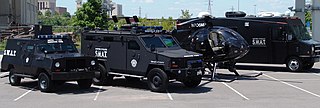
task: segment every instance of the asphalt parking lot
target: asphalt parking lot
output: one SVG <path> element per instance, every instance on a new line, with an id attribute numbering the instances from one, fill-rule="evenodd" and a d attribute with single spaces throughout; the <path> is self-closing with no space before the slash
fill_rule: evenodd
<path id="1" fill-rule="evenodd" d="M 14 87 L 10 85 L 7 77 L 4 77 L 9 73 L 0 73 L 0 108 L 8 108 L 12 107 L 17 108 L 39 108 L 74 107 L 84 108 L 89 107 L 103 107 L 114 108 L 112 107 L 148 108 L 152 107 L 157 108 L 200 108 L 204 107 L 217 108 L 275 108 L 299 108 L 303 107 L 308 108 L 318 108 L 320 105 L 320 62 L 314 65 L 314 69 L 308 72 L 287 72 L 283 65 L 264 65 L 238 64 L 239 73 L 247 76 L 235 77 L 231 73 L 224 69 L 218 69 L 219 76 L 218 76 L 216 81 L 210 81 L 206 78 L 204 78 L 200 86 L 192 89 L 186 88 L 181 84 L 177 82 L 171 83 L 166 93 L 154 93 L 149 91 L 147 85 L 144 81 L 133 82 L 129 82 L 122 78 L 116 78 L 114 82 L 111 86 L 93 86 L 88 90 L 80 90 L 75 82 L 69 82 L 60 87 L 58 91 L 54 93 L 43 93 L 38 90 L 36 81 L 27 79 L 22 80 L 22 85 Z M 263 75 L 256 77 L 248 77 L 256 75 L 262 71 Z"/>

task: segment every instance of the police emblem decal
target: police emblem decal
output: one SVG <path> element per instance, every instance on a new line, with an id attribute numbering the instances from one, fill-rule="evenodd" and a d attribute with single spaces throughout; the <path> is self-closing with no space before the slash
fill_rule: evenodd
<path id="1" fill-rule="evenodd" d="M 25 61 L 27 64 L 29 62 L 29 58 L 27 57 Z"/>
<path id="2" fill-rule="evenodd" d="M 133 59 L 131 61 L 131 66 L 135 68 L 137 65 L 137 60 Z"/>

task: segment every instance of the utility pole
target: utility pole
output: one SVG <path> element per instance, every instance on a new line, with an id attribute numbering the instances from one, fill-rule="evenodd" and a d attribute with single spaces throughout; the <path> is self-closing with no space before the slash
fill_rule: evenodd
<path id="1" fill-rule="evenodd" d="M 212 16 L 212 7 L 211 9 L 212 4 L 212 0 L 208 0 L 208 11 Z"/>
<path id="2" fill-rule="evenodd" d="M 312 0 L 312 35 L 315 40 L 320 41 L 320 19 L 319 21 L 320 17 L 320 0 Z"/>
<path id="3" fill-rule="evenodd" d="M 139 6 L 139 16 L 141 19 L 141 6 Z"/>
<path id="4" fill-rule="evenodd" d="M 238 0 L 238 11 L 240 11 L 240 0 Z"/>
<path id="5" fill-rule="evenodd" d="M 254 7 L 254 16 L 256 16 L 256 9 L 257 5 L 253 5 Z"/>

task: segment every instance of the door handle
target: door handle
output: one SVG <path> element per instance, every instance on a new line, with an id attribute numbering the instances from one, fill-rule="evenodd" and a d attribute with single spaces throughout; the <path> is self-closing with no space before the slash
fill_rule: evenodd
<path id="1" fill-rule="evenodd" d="M 138 61 L 140 58 L 140 54 L 138 54 L 137 57 Z"/>

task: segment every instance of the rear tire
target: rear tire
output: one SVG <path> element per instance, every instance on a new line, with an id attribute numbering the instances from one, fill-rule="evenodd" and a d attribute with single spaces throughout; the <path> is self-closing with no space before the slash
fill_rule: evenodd
<path id="1" fill-rule="evenodd" d="M 38 77 L 38 85 L 41 92 L 52 92 L 54 88 L 54 83 L 46 73 L 40 73 L 40 75 Z"/>
<path id="2" fill-rule="evenodd" d="M 20 85 L 21 81 L 21 77 L 15 75 L 15 72 L 14 74 L 13 69 L 11 69 L 9 73 L 9 81 L 12 86 L 16 86 Z"/>
<path id="3" fill-rule="evenodd" d="M 107 71 L 105 67 L 103 66 L 105 65 L 99 64 L 99 72 L 97 73 L 95 73 L 95 78 L 92 79 L 93 84 L 98 85 L 104 85 L 111 84 L 112 80 L 113 80 L 113 76 L 107 74 Z"/>
<path id="4" fill-rule="evenodd" d="M 295 57 L 290 57 L 287 62 L 286 65 L 287 69 L 293 72 L 297 72 L 302 70 L 303 68 L 301 67 L 303 67 L 302 63 L 303 64 L 301 60 L 299 59 L 301 58 Z"/>
<path id="5" fill-rule="evenodd" d="M 148 79 L 147 84 L 148 82 L 149 89 L 154 92 L 165 92 L 167 89 L 169 82 L 169 80 L 167 74 L 162 70 L 158 68 L 153 68 L 155 69 L 150 70 L 147 77 Z"/>
<path id="6" fill-rule="evenodd" d="M 184 80 L 183 83 L 186 87 L 193 88 L 197 87 L 201 82 L 202 78 L 201 76 L 197 76 L 193 77 L 189 77 Z"/>
<path id="7" fill-rule="evenodd" d="M 90 79 L 85 79 L 81 80 L 78 80 L 77 82 L 80 88 L 83 89 L 89 89 L 90 88 L 92 84 L 92 80 Z"/>

